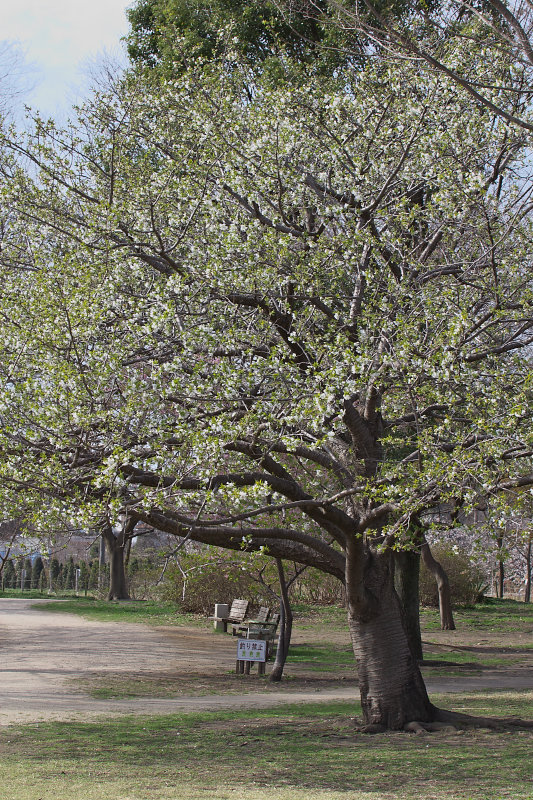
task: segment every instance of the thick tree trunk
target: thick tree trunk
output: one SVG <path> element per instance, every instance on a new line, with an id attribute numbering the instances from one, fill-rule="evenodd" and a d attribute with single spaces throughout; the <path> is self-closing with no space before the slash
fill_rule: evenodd
<path id="1" fill-rule="evenodd" d="M 128 592 L 124 560 L 125 543 L 127 542 L 125 526 L 116 537 L 110 525 L 106 525 L 102 530 L 102 535 L 105 541 L 107 551 L 109 556 L 110 568 L 110 586 L 108 596 L 108 600 L 129 600 L 130 597 Z"/>
<path id="2" fill-rule="evenodd" d="M 420 625 L 419 600 L 420 553 L 416 551 L 396 551 L 394 555 L 394 571 L 395 587 L 404 615 L 404 621 L 410 647 L 414 657 L 418 661 L 423 661 L 423 654 Z"/>
<path id="3" fill-rule="evenodd" d="M 110 552 L 110 585 L 108 597 L 109 600 L 130 600 L 127 584 L 124 561 L 124 546 L 117 546 L 114 550 Z"/>
<path id="4" fill-rule="evenodd" d="M 279 635 L 275 661 L 269 677 L 270 682 L 277 682 L 281 681 L 285 664 L 289 650 L 292 632 L 293 618 L 292 609 L 290 603 L 288 588 L 284 573 L 282 559 L 276 559 L 278 571 L 280 590 L 281 595 L 280 610 Z"/>
<path id="5" fill-rule="evenodd" d="M 425 540 L 421 547 L 421 555 L 425 565 L 435 578 L 437 585 L 439 600 L 439 606 L 441 626 L 441 630 L 455 630 L 456 628 L 453 616 L 449 580 L 445 571 L 441 565 L 433 556 L 428 544 Z"/>
<path id="6" fill-rule="evenodd" d="M 346 584 L 349 624 L 352 641 L 358 667 L 359 683 L 364 722 L 372 729 L 403 729 L 405 725 L 413 721 L 428 722 L 433 721 L 436 711 L 430 702 L 418 665 L 409 645 L 399 600 L 394 588 L 393 565 L 391 552 L 378 553 L 355 539 L 347 543 L 346 556 Z"/>

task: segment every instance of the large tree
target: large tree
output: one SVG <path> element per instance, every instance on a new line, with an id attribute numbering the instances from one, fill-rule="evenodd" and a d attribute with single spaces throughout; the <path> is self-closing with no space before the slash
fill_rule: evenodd
<path id="1" fill-rule="evenodd" d="M 309 82 L 305 90 L 256 85 L 253 99 L 242 93 L 249 75 L 190 74 L 151 93 L 126 85 L 86 110 L 74 134 L 38 127 L 30 141 L 4 144 L 33 159 L 29 176 L 6 166 L 6 202 L 31 245 L 25 251 L 33 269 L 23 275 L 32 318 L 10 302 L 8 363 L 15 364 L 24 339 L 24 370 L 3 403 L 12 425 L 2 435 L 2 485 L 12 488 L 15 483 L 86 520 L 121 514 L 181 536 L 238 550 L 258 549 L 330 572 L 345 583 L 365 720 L 368 724 L 398 729 L 414 719 L 428 723 L 440 716 L 429 700 L 407 637 L 393 579 L 393 552 L 414 546 L 424 514 L 445 502 L 467 508 L 489 493 L 531 482 L 527 346 L 533 338 L 528 162 L 522 133 L 487 112 L 474 113 L 452 81 L 383 63 Z M 7 288 L 20 286 L 21 251 L 10 237 L 3 256 Z"/>

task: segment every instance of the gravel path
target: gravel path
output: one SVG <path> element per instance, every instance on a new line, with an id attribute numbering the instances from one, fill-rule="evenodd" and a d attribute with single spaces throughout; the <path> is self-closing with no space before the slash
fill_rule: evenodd
<path id="1" fill-rule="evenodd" d="M 211 695 L 199 697 L 183 696 L 172 698 L 135 698 L 124 700 L 100 700 L 92 698 L 76 687 L 77 682 L 96 674 L 124 672 L 141 676 L 164 672 L 212 671 L 222 663 L 226 672 L 234 662 L 235 643 L 230 637 L 212 636 L 202 630 L 188 629 L 153 628 L 145 625 L 90 621 L 72 614 L 49 613 L 33 608 L 40 601 L 15 599 L 0 599 L 0 726 L 16 722 L 37 722 L 50 719 L 69 720 L 89 719 L 100 715 L 143 714 L 164 714 L 179 710 L 201 711 L 254 706 L 260 708 L 287 703 L 355 698 L 357 693 L 353 686 L 306 691 Z M 428 681 L 429 692 L 449 692 L 490 688 L 533 689 L 533 674 L 490 674 L 471 678 L 439 678 Z"/>

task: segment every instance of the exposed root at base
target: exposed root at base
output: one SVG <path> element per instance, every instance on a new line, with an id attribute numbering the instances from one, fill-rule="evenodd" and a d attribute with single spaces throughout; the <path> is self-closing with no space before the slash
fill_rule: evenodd
<path id="1" fill-rule="evenodd" d="M 471 727 L 482 727 L 496 730 L 512 728 L 523 729 L 533 729 L 533 720 L 524 720 L 517 717 L 497 718 L 477 716 L 435 708 L 435 721 L 451 725 L 462 728 Z"/>
<path id="2" fill-rule="evenodd" d="M 404 725 L 403 731 L 418 734 L 423 734 L 431 732 L 444 732 L 451 733 L 468 728 L 487 728 L 493 730 L 511 730 L 516 729 L 533 730 L 533 720 L 524 720 L 516 717 L 496 718 L 469 715 L 459 712 L 453 712 L 433 707 L 434 716 L 431 721 L 412 720 Z M 370 734 L 379 734 L 391 730 L 384 725 L 377 723 L 356 724 L 356 730 L 361 733 Z M 355 717 L 353 721 L 357 723 Z"/>
<path id="3" fill-rule="evenodd" d="M 520 729 L 533 729 L 533 721 L 520 719 L 516 717 L 502 718 L 495 718 L 469 715 L 459 712 L 455 712 L 434 708 L 435 716 L 432 722 L 418 721 L 411 721 L 404 726 L 405 731 L 419 734 L 436 731 L 446 731 L 450 732 L 471 727 L 486 728 L 493 730 Z"/>
<path id="4" fill-rule="evenodd" d="M 404 731 L 420 734 L 428 732 L 442 731 L 449 732 L 454 732 L 458 729 L 453 725 L 438 721 L 426 722 L 413 721 L 408 723 L 404 726 Z"/>

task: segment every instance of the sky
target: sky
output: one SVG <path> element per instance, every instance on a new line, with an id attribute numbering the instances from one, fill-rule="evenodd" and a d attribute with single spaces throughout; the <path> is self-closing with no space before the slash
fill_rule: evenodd
<path id="1" fill-rule="evenodd" d="M 133 0 L 14 0 L 3 0 L 0 17 L 0 42 L 18 43 L 24 56 L 24 84 L 31 88 L 24 92 L 23 101 L 37 108 L 45 115 L 64 116 L 73 102 L 79 101 L 87 90 L 89 69 L 105 54 L 118 59 L 123 51 L 120 40 L 128 31 L 125 9 Z"/>

